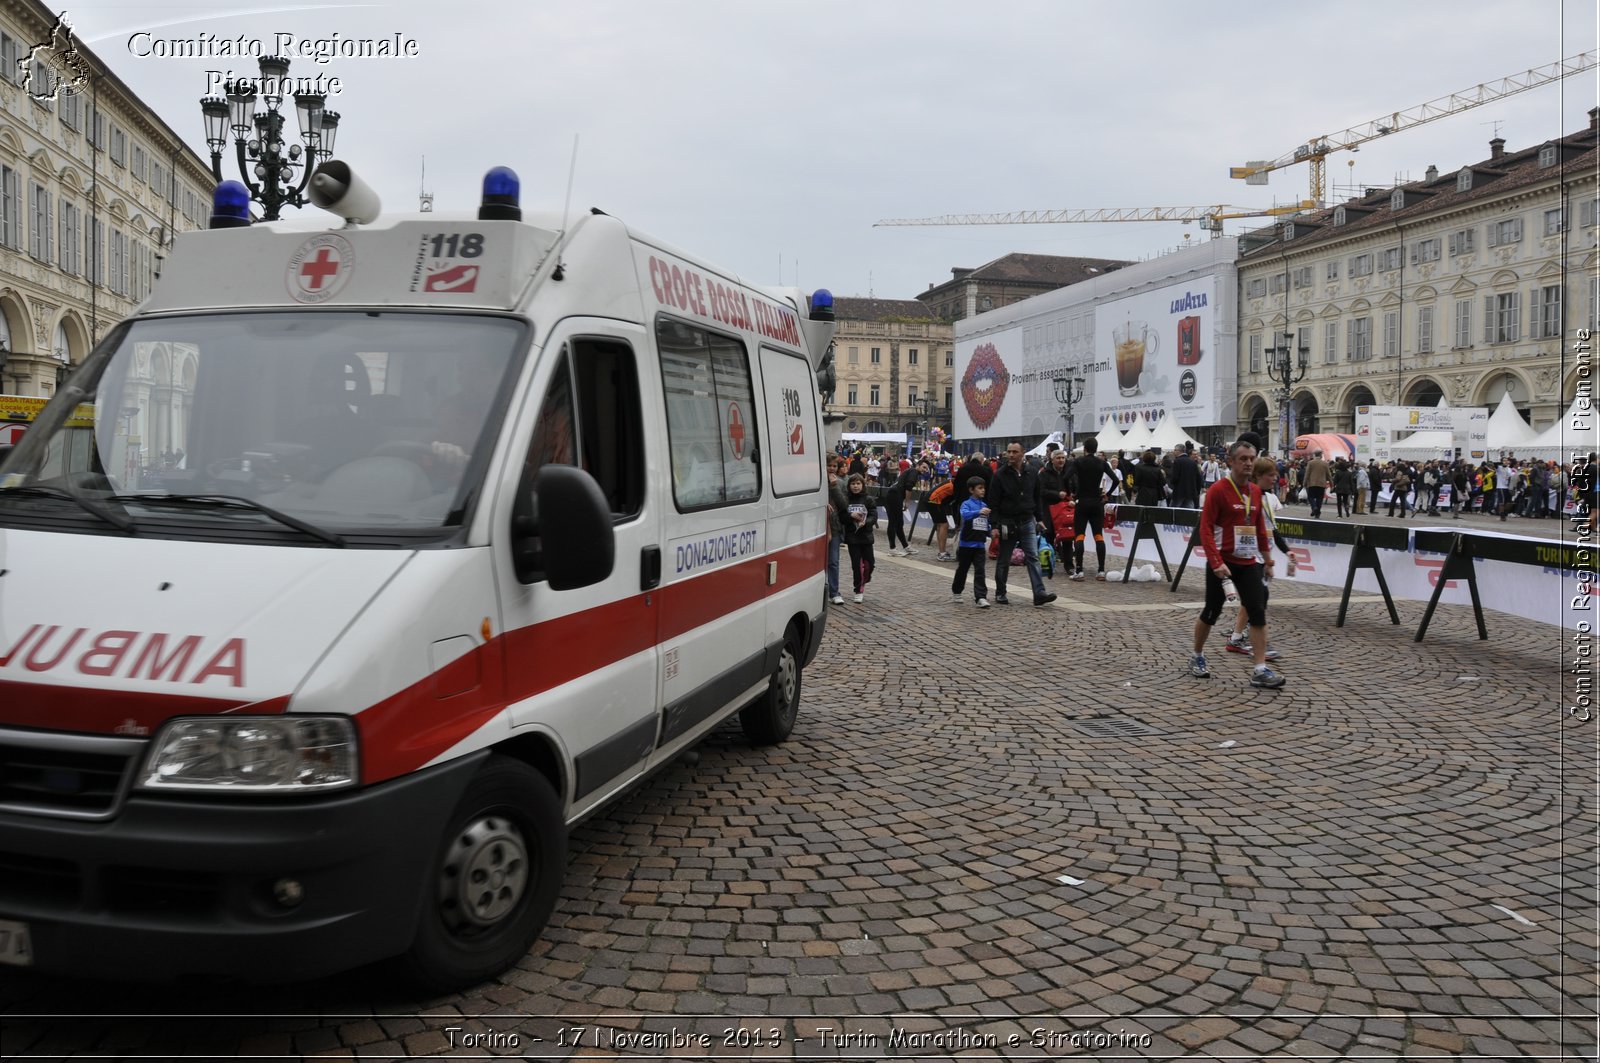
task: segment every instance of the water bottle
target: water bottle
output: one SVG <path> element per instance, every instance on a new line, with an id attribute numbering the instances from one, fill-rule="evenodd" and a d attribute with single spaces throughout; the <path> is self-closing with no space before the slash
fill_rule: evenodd
<path id="1" fill-rule="evenodd" d="M 1291 554 L 1288 559 L 1286 572 L 1286 576 L 1291 578 L 1295 576 L 1297 569 L 1297 565 L 1296 558 Z"/>
<path id="2" fill-rule="evenodd" d="M 1221 581 L 1226 603 L 1230 605 L 1236 604 L 1238 600 L 1238 594 L 1231 578 L 1223 578 Z"/>

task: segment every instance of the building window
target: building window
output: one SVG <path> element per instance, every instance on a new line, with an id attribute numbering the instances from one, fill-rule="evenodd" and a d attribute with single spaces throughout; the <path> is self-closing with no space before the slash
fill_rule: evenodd
<path id="1" fill-rule="evenodd" d="M 20 196 L 20 181 L 18 172 L 7 167 L 0 166 L 0 243 L 14 249 L 21 249 L 22 218 L 22 210 Z"/>
<path id="2" fill-rule="evenodd" d="M 1441 256 L 1441 240 L 1436 237 L 1420 241 L 1414 245 L 1412 249 L 1411 260 L 1414 264 L 1438 261 Z"/>
<path id="3" fill-rule="evenodd" d="M 1383 357 L 1392 358 L 1398 356 L 1398 339 L 1399 317 L 1398 312 L 1388 312 L 1383 315 Z"/>
<path id="4" fill-rule="evenodd" d="M 1393 211 L 1398 211 L 1404 209 L 1405 205 L 1405 194 L 1403 189 L 1397 188 L 1392 192 L 1390 208 Z"/>
<path id="5" fill-rule="evenodd" d="M 1337 340 L 1338 330 L 1336 321 L 1328 321 L 1325 325 L 1324 360 L 1325 364 L 1334 364 L 1337 360 Z"/>
<path id="6" fill-rule="evenodd" d="M 1367 317 L 1353 319 L 1349 322 L 1348 357 L 1350 361 L 1363 361 L 1370 360 L 1372 353 L 1372 319 Z"/>
<path id="7" fill-rule="evenodd" d="M 1544 286 L 1536 292 L 1537 301 L 1534 308 L 1533 338 L 1557 338 L 1561 336 L 1562 287 L 1558 285 Z"/>
<path id="8" fill-rule="evenodd" d="M 1283 293 L 1286 289 L 1287 277 L 1283 274 L 1273 273 L 1270 278 L 1269 291 L 1274 295 Z"/>
<path id="9" fill-rule="evenodd" d="M 119 166 L 126 166 L 127 150 L 127 140 L 125 131 L 113 124 L 111 128 L 110 139 L 110 159 Z"/>
<path id="10" fill-rule="evenodd" d="M 1451 256 L 1469 254 L 1474 250 L 1475 242 L 1475 228 L 1467 228 L 1451 233 L 1449 237 L 1449 253 Z"/>
<path id="11" fill-rule="evenodd" d="M 876 384 L 872 384 L 869 390 L 869 405 L 876 408 L 880 403 L 880 386 Z"/>
<path id="12" fill-rule="evenodd" d="M 1546 145 L 1540 149 L 1538 160 L 1538 164 L 1540 168 L 1548 168 L 1556 164 L 1557 156 L 1557 148 L 1553 145 Z"/>
<path id="13" fill-rule="evenodd" d="M 59 97 L 60 105 L 58 113 L 63 126 L 76 131 L 82 128 L 85 109 L 84 99 L 80 93 L 72 90 L 63 90 Z"/>
<path id="14" fill-rule="evenodd" d="M 953 393 L 951 388 L 945 388 L 944 397 L 942 409 L 947 411 L 952 409 L 952 397 Z"/>
<path id="15" fill-rule="evenodd" d="M 1249 372 L 1258 374 L 1261 370 L 1262 346 L 1262 336 L 1258 333 L 1254 333 L 1249 336 L 1248 344 Z"/>
<path id="16" fill-rule="evenodd" d="M 953 368 L 953 350 L 947 350 L 945 353 L 945 368 Z"/>
<path id="17" fill-rule="evenodd" d="M 1341 206 L 1335 209 L 1333 217 L 1333 223 L 1335 227 L 1341 227 L 1347 224 L 1347 213 L 1345 207 Z"/>
<path id="18" fill-rule="evenodd" d="M 82 219 L 80 210 L 73 204 L 63 201 L 59 207 L 59 235 L 58 242 L 59 264 L 61 270 L 71 275 L 80 275 L 82 268 L 81 255 L 82 233 Z"/>
<path id="19" fill-rule="evenodd" d="M 1335 260 L 1331 260 L 1326 263 L 1325 279 L 1330 282 L 1338 280 L 1339 274 L 1339 263 Z"/>
<path id="20" fill-rule="evenodd" d="M 1434 349 L 1433 340 L 1434 308 L 1430 306 L 1420 306 L 1418 310 L 1418 323 L 1417 346 L 1418 353 L 1432 353 Z"/>
<path id="21" fill-rule="evenodd" d="M 105 223 L 96 220 L 93 224 L 93 235 L 92 242 L 89 248 L 90 254 L 90 278 L 92 283 L 98 285 L 105 285 Z"/>
<path id="22" fill-rule="evenodd" d="M 859 348 L 855 346 L 848 347 L 848 363 L 852 365 L 859 364 Z"/>
<path id="23" fill-rule="evenodd" d="M 1580 226 L 1585 227 L 1595 227 L 1597 216 L 1597 205 L 1600 201 L 1595 198 L 1588 198 L 1580 202 Z"/>
<path id="24" fill-rule="evenodd" d="M 1544 236 L 1554 236 L 1562 232 L 1564 228 L 1564 209 L 1557 208 L 1545 211 L 1543 217 L 1544 221 L 1543 232 Z"/>
<path id="25" fill-rule="evenodd" d="M 145 152 L 142 146 L 134 145 L 132 152 L 132 172 L 134 177 L 141 181 L 146 180 L 147 170 L 147 161 Z"/>
<path id="26" fill-rule="evenodd" d="M 50 193 L 42 186 L 34 183 L 30 188 L 30 213 L 29 246 L 31 257 L 43 262 L 51 261 L 50 202 Z"/>
<path id="27" fill-rule="evenodd" d="M 1373 273 L 1373 255 L 1369 253 L 1351 257 L 1349 261 L 1349 275 L 1353 278 L 1368 276 Z"/>
<path id="28" fill-rule="evenodd" d="M 907 403 L 908 407 L 913 407 L 918 403 L 917 386 L 910 386 L 908 390 L 908 399 Z"/>
<path id="29" fill-rule="evenodd" d="M 20 83 L 19 61 L 21 54 L 21 46 L 19 41 L 4 33 L 0 33 L 0 78 L 15 85 Z"/>
<path id="30" fill-rule="evenodd" d="M 1377 268 L 1381 273 L 1398 269 L 1401 264 L 1401 248 L 1397 246 L 1383 250 L 1379 255 Z"/>
<path id="31" fill-rule="evenodd" d="M 881 364 L 881 348 L 877 347 L 870 348 L 870 364 Z"/>
<path id="32" fill-rule="evenodd" d="M 111 235 L 108 286 L 111 291 L 118 294 L 126 294 L 125 280 L 127 273 L 126 255 L 127 251 L 127 236 L 118 230 L 112 229 Z"/>
<path id="33" fill-rule="evenodd" d="M 992 309 L 994 304 L 992 298 L 988 296 L 984 296 L 980 301 L 980 308 L 985 311 Z"/>
<path id="34" fill-rule="evenodd" d="M 1491 343 L 1513 342 L 1519 339 L 1519 293 L 1513 292 L 1485 297 L 1485 341 Z"/>
<path id="35" fill-rule="evenodd" d="M 1266 280 L 1263 278 L 1256 278 L 1248 281 L 1246 289 L 1248 298 L 1259 298 L 1266 296 Z"/>
<path id="36" fill-rule="evenodd" d="M 1488 246 L 1493 247 L 1519 243 L 1522 237 L 1522 223 L 1520 218 L 1513 218 L 1496 222 L 1489 227 Z"/>
<path id="37" fill-rule="evenodd" d="M 858 389 L 856 384 L 849 384 L 848 389 L 847 405 L 854 407 L 858 402 Z"/>
<path id="38" fill-rule="evenodd" d="M 1456 188 L 1458 192 L 1471 190 L 1472 184 L 1472 170 L 1464 168 L 1457 173 L 1457 179 Z"/>
<path id="39" fill-rule="evenodd" d="M 1470 300 L 1460 300 L 1455 303 L 1453 349 L 1462 349 L 1470 346 L 1470 319 L 1471 305 Z"/>
<path id="40" fill-rule="evenodd" d="M 1312 275 L 1312 267 L 1307 266 L 1295 270 L 1293 276 L 1293 285 L 1296 289 L 1309 287 L 1313 284 Z"/>
<path id="41" fill-rule="evenodd" d="M 168 198 L 168 185 L 166 168 L 152 158 L 150 165 L 150 178 L 149 183 L 152 189 L 164 200 Z"/>
<path id="42" fill-rule="evenodd" d="M 30 65 L 29 94 L 33 97 L 35 103 L 50 110 L 51 102 L 49 97 L 53 94 L 57 79 L 52 70 L 41 60 L 35 58 Z M 47 98 L 39 98 L 42 93 Z"/>
<path id="43" fill-rule="evenodd" d="M 919 361 L 919 353 L 917 349 L 911 347 L 908 351 L 907 361 L 909 365 L 917 365 Z"/>

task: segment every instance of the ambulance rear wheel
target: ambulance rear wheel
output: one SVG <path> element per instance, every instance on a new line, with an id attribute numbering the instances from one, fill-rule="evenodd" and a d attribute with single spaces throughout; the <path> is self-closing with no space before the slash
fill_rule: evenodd
<path id="1" fill-rule="evenodd" d="M 557 797 L 547 779 L 523 763 L 499 756 L 489 759 L 468 786 L 441 841 L 431 871 L 426 902 L 411 949 L 401 960 L 410 980 L 425 991 L 446 992 L 488 981 L 526 955 L 551 916 L 564 878 L 566 857 L 566 830 Z"/>
<path id="2" fill-rule="evenodd" d="M 767 691 L 740 712 L 740 721 L 744 733 L 752 742 L 763 745 L 780 743 L 789 737 L 796 721 L 801 693 L 801 666 L 796 632 L 792 627 L 787 634 L 780 654 L 777 668 L 771 677 Z"/>

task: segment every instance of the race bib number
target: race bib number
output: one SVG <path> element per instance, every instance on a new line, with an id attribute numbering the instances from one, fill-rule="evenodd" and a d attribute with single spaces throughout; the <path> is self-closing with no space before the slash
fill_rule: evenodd
<path id="1" fill-rule="evenodd" d="M 989 517 L 983 515 L 979 515 L 972 518 L 971 524 L 974 531 L 977 532 L 987 533 L 990 529 Z"/>
<path id="2" fill-rule="evenodd" d="M 1253 526 L 1237 526 L 1234 530 L 1234 555 L 1241 558 L 1254 559 L 1258 557 L 1256 532 Z"/>
<path id="3" fill-rule="evenodd" d="M 867 515 L 867 511 L 865 505 L 852 504 L 849 508 L 849 512 L 852 518 L 857 520 L 864 521 Z"/>

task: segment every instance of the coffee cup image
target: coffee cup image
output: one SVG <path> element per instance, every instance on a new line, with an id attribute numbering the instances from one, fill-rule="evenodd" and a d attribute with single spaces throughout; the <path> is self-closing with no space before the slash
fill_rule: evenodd
<path id="1" fill-rule="evenodd" d="M 1130 321 L 1113 329 L 1116 369 L 1120 393 L 1124 396 L 1134 396 L 1140 394 L 1140 378 L 1145 369 L 1146 356 L 1153 358 L 1159 349 L 1159 334 L 1144 321 Z"/>

